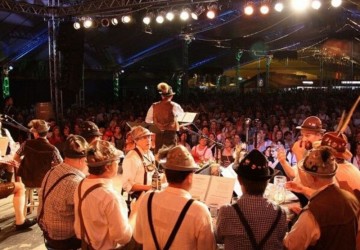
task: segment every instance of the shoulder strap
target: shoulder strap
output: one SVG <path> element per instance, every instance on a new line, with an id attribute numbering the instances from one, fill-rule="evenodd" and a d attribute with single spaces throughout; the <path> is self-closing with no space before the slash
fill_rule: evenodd
<path id="1" fill-rule="evenodd" d="M 142 162 L 143 162 L 144 172 L 144 183 L 142 184 L 147 185 L 147 172 L 145 168 L 145 164 L 143 155 L 141 153 L 137 147 L 135 147 L 134 150 L 139 156 Z"/>
<path id="2" fill-rule="evenodd" d="M 194 201 L 195 200 L 192 199 L 188 200 L 181 212 L 170 235 L 165 245 L 163 250 L 167 250 L 171 248 L 170 247 L 184 219 L 187 212 L 191 205 Z M 152 192 L 149 197 L 147 209 L 148 209 L 148 218 L 151 231 L 154 241 L 157 250 L 160 250 L 160 248 L 154 229 L 152 218 L 152 212 L 151 205 L 154 194 L 154 192 Z"/>
<path id="3" fill-rule="evenodd" d="M 54 168 L 52 168 L 49 173 L 45 181 L 42 195 L 42 199 L 43 205 L 42 203 L 42 208 L 41 210 L 38 218 L 39 222 L 42 220 L 44 213 L 45 203 L 46 199 L 48 196 L 53 190 L 60 182 L 62 180 L 69 176 L 74 175 L 76 174 L 72 173 L 68 173 L 62 176 L 51 186 L 46 194 L 45 195 L 45 191 L 49 177 L 51 172 Z"/>
<path id="4" fill-rule="evenodd" d="M 251 229 L 251 228 L 242 212 L 237 204 L 238 203 L 236 203 L 232 205 L 233 207 L 236 211 L 240 219 L 240 220 L 244 227 L 248 235 L 252 246 L 254 250 L 256 250 L 258 249 L 258 245 L 257 245 L 255 237 Z"/>
<path id="5" fill-rule="evenodd" d="M 257 245 L 256 240 L 252 231 L 249 224 L 248 223 L 240 209 L 237 203 L 236 203 L 232 205 L 235 209 L 239 216 L 239 217 L 243 224 L 249 236 L 253 249 L 262 249 L 267 240 L 269 239 L 276 227 L 281 217 L 281 210 L 279 206 L 277 206 L 277 215 L 275 219 L 270 228 L 264 237 Z"/>
<path id="6" fill-rule="evenodd" d="M 85 179 L 83 179 L 80 183 L 79 185 L 78 192 L 79 201 L 78 210 L 80 222 L 81 230 L 82 249 L 84 249 L 83 246 L 86 243 L 85 238 L 84 236 L 86 235 L 87 240 L 88 238 L 88 242 L 87 244 L 89 245 L 90 249 L 94 249 L 91 244 L 91 242 L 85 227 L 83 218 L 81 210 L 82 203 L 83 201 L 88 195 L 90 193 L 96 189 L 100 187 L 103 187 L 104 185 L 103 183 L 99 183 L 92 186 L 88 189 L 87 189 L 82 197 L 81 196 L 81 187 Z"/>
<path id="7" fill-rule="evenodd" d="M 191 205 L 194 201 L 195 200 L 192 199 L 188 200 L 180 214 L 178 219 L 172 231 L 166 244 L 164 248 L 164 250 L 166 250 L 170 249 L 170 247 L 184 219 L 187 212 Z"/>
<path id="8" fill-rule="evenodd" d="M 160 250 L 159 244 L 154 230 L 154 226 L 152 222 L 152 211 L 151 207 L 152 201 L 154 194 L 154 192 L 151 192 L 149 196 L 149 197 L 147 205 L 148 219 L 151 232 L 155 245 L 157 250 Z"/>

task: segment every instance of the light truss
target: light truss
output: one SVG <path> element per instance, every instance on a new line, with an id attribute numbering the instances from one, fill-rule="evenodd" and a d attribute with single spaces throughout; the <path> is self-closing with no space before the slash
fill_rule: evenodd
<path id="1" fill-rule="evenodd" d="M 50 6 L 34 4 L 12 0 L 0 0 L 0 10 L 18 13 L 23 13 L 47 17 L 56 17 L 60 18 L 68 16 L 75 16 L 87 14 L 98 14 L 107 13 L 120 14 L 126 12 L 133 12 L 139 9 L 146 8 L 165 7 L 173 7 L 179 5 L 192 5 L 204 3 L 218 2 L 218 0 L 116 0 L 84 1 L 83 3 L 69 6 Z"/>

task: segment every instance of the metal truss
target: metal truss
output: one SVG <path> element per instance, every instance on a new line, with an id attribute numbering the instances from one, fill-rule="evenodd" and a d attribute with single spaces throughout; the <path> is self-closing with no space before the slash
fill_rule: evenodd
<path id="1" fill-rule="evenodd" d="M 21 2 L 13 0 L 0 0 L 0 10 L 19 13 L 25 13 L 34 15 L 38 15 L 46 17 L 56 17 L 77 16 L 79 15 L 108 13 L 119 14 L 125 12 L 133 12 L 139 9 L 166 6 L 171 7 L 179 5 L 192 5 L 202 3 L 218 2 L 218 0 L 117 0 L 85 1 L 81 4 L 70 5 L 66 6 L 60 6 L 31 4 L 26 2 Z"/>

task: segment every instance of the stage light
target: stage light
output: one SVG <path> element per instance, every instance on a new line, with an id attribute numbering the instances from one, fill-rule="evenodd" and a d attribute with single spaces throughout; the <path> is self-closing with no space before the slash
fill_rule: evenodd
<path id="1" fill-rule="evenodd" d="M 293 9 L 294 10 L 298 12 L 302 12 L 306 10 L 309 6 L 310 2 L 310 0 L 291 0 L 291 5 Z"/>
<path id="2" fill-rule="evenodd" d="M 173 12 L 174 11 L 169 11 L 168 13 L 167 11 L 166 18 L 168 21 L 172 21 L 173 20 L 175 16 Z"/>
<path id="3" fill-rule="evenodd" d="M 321 2 L 318 0 L 313 0 L 311 3 L 311 7 L 316 10 L 320 9 L 321 5 Z"/>
<path id="4" fill-rule="evenodd" d="M 191 13 L 191 17 L 195 20 L 198 20 L 198 18 L 201 14 L 205 12 L 205 10 L 206 10 L 204 6 L 200 5 L 199 7 L 198 5 L 195 11 Z"/>
<path id="5" fill-rule="evenodd" d="M 336 8 L 338 7 L 342 4 L 342 0 L 331 0 L 331 5 Z"/>
<path id="6" fill-rule="evenodd" d="M 81 24 L 77 21 L 75 22 L 74 22 L 73 26 L 75 30 L 77 30 L 81 28 Z"/>
<path id="7" fill-rule="evenodd" d="M 13 70 L 13 66 L 10 65 L 8 68 L 8 72 L 9 71 Z"/>
<path id="8" fill-rule="evenodd" d="M 116 26 L 118 23 L 119 22 L 117 18 L 112 18 L 111 21 L 112 25 Z"/>
<path id="9" fill-rule="evenodd" d="M 183 9 L 180 14 L 180 19 L 184 21 L 187 21 L 189 19 L 190 15 L 190 13 L 189 15 L 190 11 L 187 7 L 186 9 Z"/>
<path id="10" fill-rule="evenodd" d="M 90 18 L 86 18 L 83 23 L 84 28 L 89 28 L 93 26 L 93 20 Z"/>
<path id="11" fill-rule="evenodd" d="M 244 13 L 247 15 L 252 15 L 254 12 L 254 8 L 252 3 L 247 3 L 244 9 Z"/>
<path id="12" fill-rule="evenodd" d="M 274 9 L 278 12 L 282 12 L 284 8 L 284 6 L 282 2 L 277 2 L 274 7 Z"/>
<path id="13" fill-rule="evenodd" d="M 151 17 L 148 15 L 143 18 L 143 23 L 147 25 L 149 25 L 151 21 Z"/>
<path id="14" fill-rule="evenodd" d="M 208 9 L 207 13 L 206 14 L 209 19 L 214 19 L 216 15 L 217 9 L 218 9 L 217 5 L 213 4 L 209 6 Z"/>
<path id="15" fill-rule="evenodd" d="M 110 19 L 105 18 L 101 19 L 101 25 L 104 27 L 108 27 L 110 24 L 109 20 Z"/>
<path id="16" fill-rule="evenodd" d="M 264 15 L 269 13 L 269 6 L 265 3 L 263 3 L 260 8 L 260 13 Z"/>
<path id="17" fill-rule="evenodd" d="M 123 16 L 122 15 L 121 21 L 124 23 L 130 23 L 131 21 L 131 16 L 127 15 Z"/>
<path id="18" fill-rule="evenodd" d="M 160 24 L 162 24 L 164 22 L 165 18 L 164 19 L 165 12 L 161 11 L 157 16 L 156 18 L 156 22 Z"/>

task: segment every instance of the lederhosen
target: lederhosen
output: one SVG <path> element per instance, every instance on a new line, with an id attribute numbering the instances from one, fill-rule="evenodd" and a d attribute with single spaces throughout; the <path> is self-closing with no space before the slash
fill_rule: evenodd
<path id="1" fill-rule="evenodd" d="M 175 238 L 178 231 L 185 217 L 186 213 L 190 207 L 194 200 L 190 198 L 187 202 L 183 208 L 179 216 L 171 233 L 163 249 L 162 250 L 169 250 L 172 243 Z M 147 205 L 148 216 L 148 220 L 151 232 L 156 248 L 156 250 L 161 250 L 161 249 L 155 233 L 154 226 L 152 218 L 152 208 L 151 206 L 153 197 L 155 193 L 153 192 L 152 192 L 149 197 Z"/>

